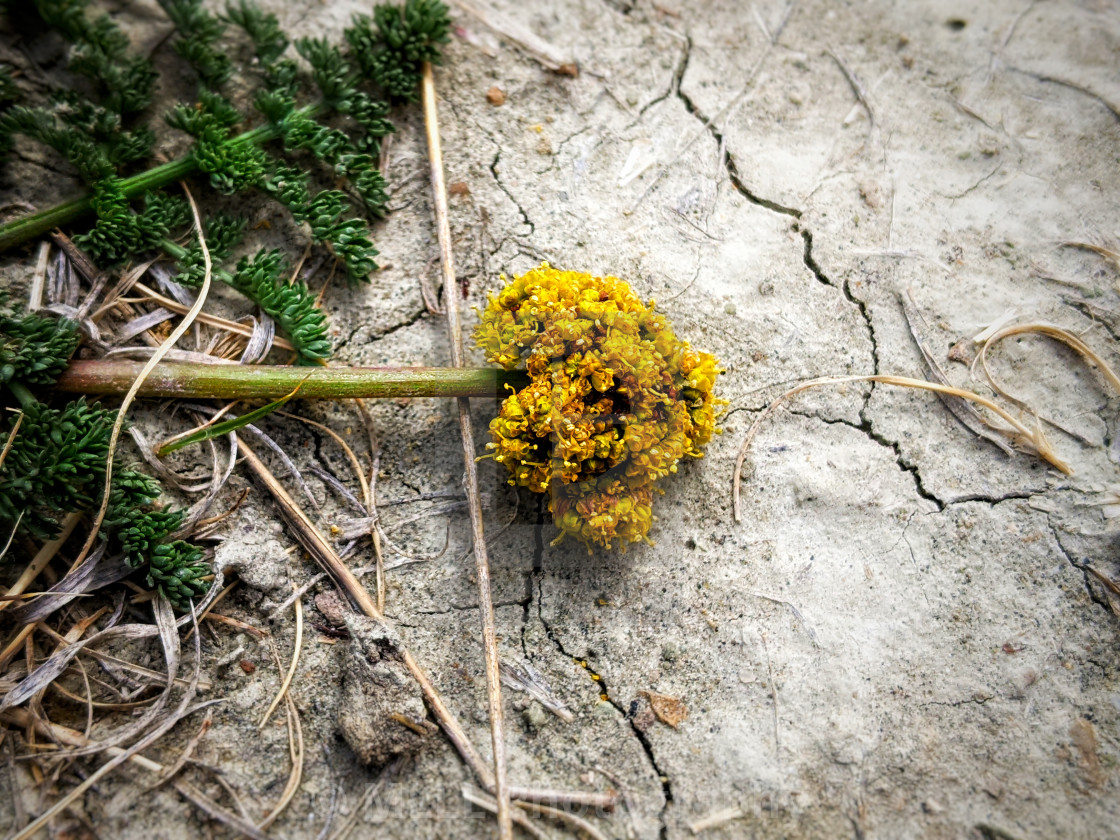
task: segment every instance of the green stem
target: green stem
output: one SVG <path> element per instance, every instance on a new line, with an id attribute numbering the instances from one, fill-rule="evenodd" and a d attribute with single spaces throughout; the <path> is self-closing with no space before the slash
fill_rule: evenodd
<path id="1" fill-rule="evenodd" d="M 306 368 L 286 366 L 174 363 L 157 364 L 137 394 L 143 397 L 213 399 L 277 399 L 299 389 L 297 397 L 321 399 L 502 396 L 510 389 L 519 389 L 528 383 L 525 372 L 483 368 Z M 96 395 L 125 395 L 140 372 L 144 363 L 129 361 L 82 360 L 73 362 L 54 386 L 58 391 Z"/>
<path id="2" fill-rule="evenodd" d="M 186 249 L 168 239 L 163 239 L 158 242 L 158 247 L 168 255 L 179 261 L 183 260 L 189 253 Z M 230 286 L 234 286 L 234 279 L 233 275 L 221 269 L 213 268 L 211 272 L 212 277 Z"/>
<path id="3" fill-rule="evenodd" d="M 0 225 L 0 253 L 92 212 L 91 198 L 86 195 Z M 197 162 L 193 153 L 121 180 L 120 186 L 125 196 L 130 199 L 184 178 L 198 170 Z M 280 131 L 274 124 L 265 124 L 230 139 L 231 144 L 260 144 L 279 137 Z M 323 103 L 318 103 L 299 109 L 303 113 L 313 117 L 323 112 L 328 107 Z"/>
<path id="4" fill-rule="evenodd" d="M 27 387 L 22 383 L 17 381 L 10 381 L 6 384 L 20 404 L 25 411 L 38 401 Z"/>

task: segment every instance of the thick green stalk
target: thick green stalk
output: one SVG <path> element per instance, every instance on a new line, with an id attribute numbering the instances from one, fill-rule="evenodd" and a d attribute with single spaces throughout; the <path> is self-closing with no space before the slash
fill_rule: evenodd
<path id="1" fill-rule="evenodd" d="M 23 409 L 27 410 L 37 401 L 34 396 L 30 391 L 22 382 L 14 381 L 8 381 L 7 385 L 10 390 L 17 399 Z"/>
<path id="2" fill-rule="evenodd" d="M 529 383 L 523 371 L 507 371 L 490 368 L 308 368 L 285 366 L 218 364 L 162 363 L 157 365 L 141 387 L 138 395 L 143 397 L 212 399 L 277 399 L 299 388 L 297 397 L 318 399 L 503 396 L 510 388 L 519 389 Z M 95 395 L 124 395 L 143 368 L 143 362 L 108 360 L 83 360 L 73 362 L 54 386 L 57 391 Z"/>
<path id="3" fill-rule="evenodd" d="M 86 195 L 0 225 L 0 253 L 92 212 L 91 197 Z M 121 180 L 120 186 L 125 196 L 130 199 L 182 179 L 195 172 L 198 166 L 193 153 Z M 260 144 L 279 137 L 279 129 L 271 124 L 265 124 L 234 137 L 229 142 L 233 144 Z M 300 111 L 309 116 L 315 116 L 327 109 L 325 104 L 317 103 L 304 108 Z"/>
<path id="4" fill-rule="evenodd" d="M 161 239 L 157 246 L 169 256 L 180 261 L 187 257 L 189 253 L 187 249 L 168 239 Z M 234 282 L 234 277 L 229 273 L 221 269 L 214 268 L 211 272 L 212 277 L 228 285 L 232 286 Z"/>

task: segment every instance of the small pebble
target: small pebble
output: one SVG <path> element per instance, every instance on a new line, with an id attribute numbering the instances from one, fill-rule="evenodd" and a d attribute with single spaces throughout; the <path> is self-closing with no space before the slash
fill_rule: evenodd
<path id="1" fill-rule="evenodd" d="M 506 100 L 506 95 L 504 91 L 497 86 L 493 86 L 487 91 L 486 98 L 489 103 L 494 106 L 500 106 L 504 104 Z"/>

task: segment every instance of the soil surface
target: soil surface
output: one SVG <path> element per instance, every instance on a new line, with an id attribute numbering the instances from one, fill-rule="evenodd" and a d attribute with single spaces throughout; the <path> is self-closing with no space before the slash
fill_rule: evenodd
<path id="1" fill-rule="evenodd" d="M 1120 231 L 1120 8 L 1115 1 L 888 2 L 490 2 L 489 14 L 511 32 L 497 33 L 462 7 L 437 82 L 458 272 L 468 290 L 467 327 L 501 280 L 540 264 L 623 277 L 670 318 L 678 334 L 722 360 L 723 433 L 655 501 L 654 543 L 611 555 L 561 543 L 539 500 L 506 486 L 500 466 L 481 461 L 501 658 L 536 670 L 572 716 L 568 722 L 510 686 L 504 690 L 510 775 L 516 785 L 625 794 L 613 814 L 582 813 L 606 837 L 1104 838 L 1120 826 L 1120 621 L 1093 572 L 1120 578 L 1119 527 L 1100 504 L 1120 482 L 1117 393 L 1071 349 L 1038 335 L 1009 338 L 990 352 L 991 374 L 1029 409 L 1003 403 L 1032 428 L 1039 422 L 1072 476 L 975 436 L 933 394 L 862 382 L 811 390 L 767 417 L 744 462 L 741 522 L 732 515 L 732 474 L 745 433 L 772 399 L 804 378 L 852 374 L 927 375 L 915 332 L 952 383 L 987 393 L 971 340 L 993 323 L 1051 322 L 1075 333 L 1118 370 L 1120 265 L 1071 241 L 1115 248 Z M 427 734 L 423 707 L 378 630 L 344 619 L 324 580 L 302 597 L 304 644 L 290 689 L 303 725 L 303 780 L 270 837 L 327 838 L 356 813 L 355 838 L 490 837 L 494 820 L 460 795 L 473 777 L 441 733 Z M 454 403 L 415 399 L 374 405 L 392 630 L 421 663 L 484 757 L 490 754 L 474 563 L 461 495 L 463 468 Z M 260 820 L 280 797 L 292 769 L 284 707 L 262 731 L 257 725 L 288 669 L 295 631 L 293 606 L 272 613 L 318 571 L 285 530 L 264 489 L 239 469 L 229 492 L 253 491 L 231 520 L 215 562 L 240 569 L 243 581 L 221 605 L 221 613 L 269 631 L 263 642 L 220 623 L 202 632 L 204 698 L 224 698 L 193 759 L 219 769 L 252 820 Z M 359 365 L 449 363 L 445 319 L 426 311 L 419 278 L 439 279 L 420 109 L 399 111 L 387 169 L 394 212 L 374 230 L 384 267 L 367 287 L 327 291 L 337 362 Z M 140 770 L 119 769 L 79 800 L 100 838 L 182 838 L 230 834 Z M 327 434 L 292 421 L 264 423 L 304 472 L 325 530 L 355 514 L 314 466 L 359 492 L 346 458 Z M 291 34 L 337 37 L 360 2 L 269 2 Z M 8 196 L 41 203 L 74 187 L 27 151 Z M 174 65 L 155 3 L 116 6 L 132 37 Z M 353 406 L 303 403 L 295 409 L 365 449 L 361 418 Z M 171 765 L 199 727 L 191 717 L 146 754 Z M 385 736 L 356 720 L 355 708 L 407 717 L 416 728 Z M 551 71 L 513 35 L 529 30 L 579 73 Z M 6 768 L 29 813 L 42 806 L 20 764 Z M 141 411 L 139 423 L 176 431 L 189 420 Z M 494 403 L 474 402 L 480 454 Z M 277 222 L 270 233 L 298 256 L 299 233 Z M 214 779 L 194 768 L 199 786 L 236 811 Z M 358 758 L 382 761 L 402 743 L 411 755 L 383 770 Z M 368 567 L 373 553 L 364 541 L 348 562 Z M 541 823 L 548 837 L 572 836 L 572 827 Z M 2 796 L 0 825 L 14 818 L 12 797 Z"/>

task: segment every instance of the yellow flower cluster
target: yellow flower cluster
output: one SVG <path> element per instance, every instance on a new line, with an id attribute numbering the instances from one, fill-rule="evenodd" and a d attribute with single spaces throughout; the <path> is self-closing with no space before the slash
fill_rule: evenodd
<path id="1" fill-rule="evenodd" d="M 676 470 L 682 457 L 699 457 L 715 431 L 716 410 L 725 402 L 712 396 L 715 380 L 721 371 L 713 355 L 691 350 L 688 343 L 677 339 L 665 318 L 644 303 L 620 279 L 556 270 L 545 263 L 516 279 L 490 300 L 473 337 L 488 359 L 511 371 L 524 362 L 531 384 L 506 398 L 490 427 L 495 460 L 507 466 L 512 484 L 550 495 L 550 510 L 561 533 L 557 542 L 569 534 L 590 547 L 648 541 L 654 492 L 663 493 L 656 483 Z"/>

